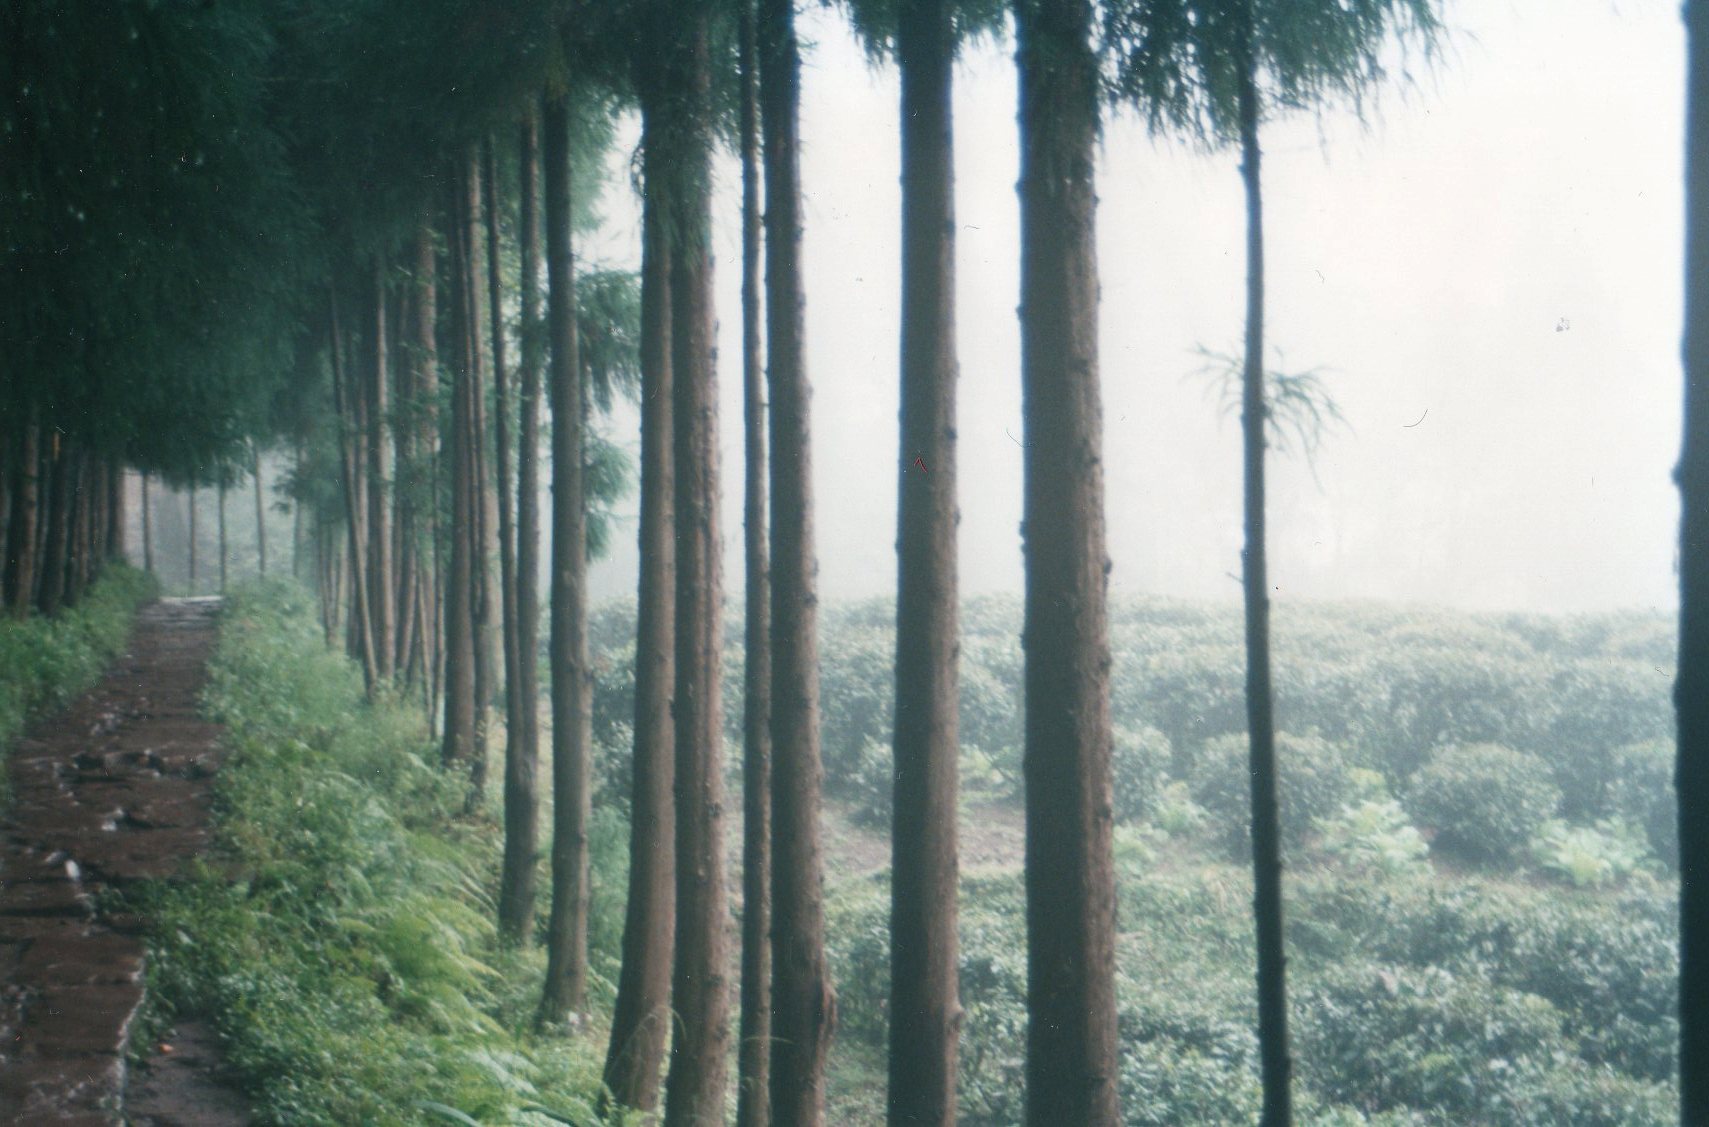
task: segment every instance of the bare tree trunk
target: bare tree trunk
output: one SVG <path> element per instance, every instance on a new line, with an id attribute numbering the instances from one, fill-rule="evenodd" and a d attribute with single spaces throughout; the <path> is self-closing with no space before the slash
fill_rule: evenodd
<path id="1" fill-rule="evenodd" d="M 515 584 L 515 726 L 507 752 L 504 803 L 505 840 L 498 913 L 501 936 L 520 945 L 532 939 L 535 907 L 535 872 L 538 850 L 538 673 L 537 669 L 538 577 L 538 458 L 542 355 L 540 336 L 539 249 L 541 237 L 537 196 L 538 162 L 538 119 L 531 113 L 519 132 L 521 343 Z"/>
<path id="2" fill-rule="evenodd" d="M 198 535 L 197 504 L 197 487 L 193 482 L 187 490 L 188 526 L 188 543 L 187 556 L 188 590 L 191 597 L 197 593 L 197 546 Z"/>
<path id="3" fill-rule="evenodd" d="M 718 407 L 710 209 L 713 116 L 707 18 L 703 13 L 679 23 L 679 39 L 672 45 L 673 145 L 668 197 L 672 221 L 671 296 L 676 545 L 676 630 L 675 763 L 677 895 L 672 1007 L 681 1023 L 672 1037 L 666 1093 L 666 1127 L 722 1124 L 730 1039 L 729 926 L 725 871 L 721 680 L 722 604 Z"/>
<path id="4" fill-rule="evenodd" d="M 141 476 L 141 496 L 140 501 L 145 570 L 149 575 L 154 573 L 154 560 L 150 490 L 150 475 L 145 471 Z"/>
<path id="5" fill-rule="evenodd" d="M 41 613 L 48 616 L 57 613 L 64 601 L 71 546 L 73 514 L 71 500 L 75 485 L 75 453 L 66 445 L 59 442 L 56 437 L 50 457 L 50 490 L 38 604 Z"/>
<path id="6" fill-rule="evenodd" d="M 40 428 L 33 416 L 23 427 L 18 473 L 14 480 L 12 505 L 9 516 L 8 555 L 5 578 L 5 599 L 11 615 L 19 620 L 28 617 L 32 604 L 37 572 L 36 538 L 41 501 L 39 482 L 41 469 Z"/>
<path id="7" fill-rule="evenodd" d="M 228 580 L 227 499 L 227 487 L 223 475 L 217 485 L 217 522 L 219 565 L 219 589 L 222 596 L 227 592 Z"/>
<path id="8" fill-rule="evenodd" d="M 1026 1122 L 1031 1127 L 1113 1127 L 1120 1122 L 1114 984 L 1114 895 L 1107 585 L 1099 375 L 1094 160 L 1098 129 L 1098 69 L 1090 45 L 1093 15 L 1090 0 L 1016 0 L 1021 144 L 1023 407 L 1027 440 L 1024 465 L 1026 886 L 1029 952 Z"/>
<path id="9" fill-rule="evenodd" d="M 491 342 L 494 371 L 496 480 L 500 564 L 502 641 L 506 692 L 505 801 L 506 859 L 513 857 L 509 836 L 512 825 L 527 822 L 528 852 L 515 858 L 519 865 L 525 855 L 532 875 L 533 829 L 529 813 L 512 808 L 516 800 L 532 801 L 532 793 L 518 794 L 512 782 L 525 773 L 532 775 L 532 763 L 525 763 L 527 735 L 524 711 L 534 703 L 525 698 L 521 685 L 521 663 L 518 611 L 516 530 L 511 515 L 510 395 L 502 307 L 501 254 L 494 146 L 490 135 L 482 143 Z M 500 927 L 524 925 L 526 921 L 507 920 L 501 911 Z M 513 880 L 516 874 L 500 874 Z M 501 886 L 501 904 L 506 900 Z M 531 284 L 524 278 L 524 289 Z"/>
<path id="10" fill-rule="evenodd" d="M 349 576 L 351 595 L 349 620 L 358 657 L 362 665 L 367 693 L 371 696 L 377 687 L 379 676 L 366 587 L 367 571 L 363 557 L 365 533 L 359 471 L 360 461 L 354 437 L 361 432 L 357 404 L 360 392 L 345 372 L 343 341 L 336 290 L 329 292 L 329 338 L 343 477 L 343 491 L 348 513 L 347 525 L 350 563 Z"/>
<path id="11" fill-rule="evenodd" d="M 127 554 L 126 532 L 127 520 L 125 473 L 123 465 L 115 461 L 108 463 L 106 473 L 108 487 L 104 511 L 105 527 L 103 550 L 103 561 L 110 559 L 124 560 Z"/>
<path id="12" fill-rule="evenodd" d="M 1682 1127 L 1709 1125 L 1709 820 L 1702 815 L 1709 806 L 1709 2 L 1688 0 L 1685 8 L 1688 48 L 1686 159 L 1684 398 L 1684 438 L 1676 476 L 1681 494 L 1679 659 L 1674 695 L 1677 720 L 1677 791 L 1680 850 L 1680 1025 L 1679 1070 Z"/>
<path id="13" fill-rule="evenodd" d="M 386 427 L 388 414 L 387 375 L 389 366 L 385 287 L 385 267 L 383 258 L 376 258 L 371 281 L 370 362 L 366 369 L 367 461 L 368 602 L 377 678 L 383 683 L 393 679 L 395 635 L 392 542 L 388 516 Z"/>
<path id="14" fill-rule="evenodd" d="M 771 730 L 770 589 L 767 532 L 765 417 L 761 339 L 763 328 L 760 292 L 762 243 L 757 49 L 754 0 L 741 0 L 739 14 L 740 113 L 739 144 L 742 169 L 742 341 L 744 421 L 744 526 L 745 580 L 743 773 L 743 884 L 737 1127 L 770 1127 L 771 980 Z"/>
<path id="15" fill-rule="evenodd" d="M 469 191 L 467 171 L 460 160 L 455 166 L 451 210 L 452 250 L 449 274 L 452 281 L 451 312 L 456 321 L 450 339 L 458 343 L 453 368 L 451 443 L 449 466 L 451 500 L 449 569 L 444 581 L 444 731 L 441 757 L 446 766 L 468 767 L 476 752 L 477 709 L 473 609 L 473 543 L 475 502 L 470 446 L 473 374 L 468 346 L 467 256 Z"/>
<path id="16" fill-rule="evenodd" d="M 499 660 L 494 617 L 498 612 L 496 575 L 497 555 L 496 507 L 492 477 L 488 467 L 485 352 L 482 346 L 483 326 L 481 260 L 481 179 L 478 150 L 472 145 L 468 155 L 468 209 L 466 215 L 465 301 L 468 351 L 472 376 L 470 449 L 472 460 L 473 565 L 474 673 L 476 700 L 476 741 L 471 773 L 470 812 L 477 810 L 484 799 L 490 750 L 491 711 L 498 694 Z"/>
<path id="17" fill-rule="evenodd" d="M 760 0 L 757 32 L 761 70 L 761 120 L 764 142 L 769 386 L 771 407 L 773 746 L 773 1033 L 770 1082 L 773 1121 L 779 1127 L 815 1127 L 823 1121 L 825 1068 L 836 1020 L 836 998 L 824 945 L 823 867 L 819 813 L 823 774 L 820 756 L 816 572 L 812 506 L 808 375 L 806 370 L 801 250 L 802 224 L 799 161 L 799 53 L 792 0 Z"/>
<path id="18" fill-rule="evenodd" d="M 1247 42 L 1236 88 L 1242 151 L 1242 170 L 1248 214 L 1245 352 L 1242 391 L 1242 423 L 1244 470 L 1245 544 L 1243 578 L 1247 664 L 1246 688 L 1249 744 L 1257 960 L 1258 1026 L 1263 1092 L 1263 1127 L 1287 1127 L 1292 1122 L 1283 922 L 1282 871 L 1272 688 L 1266 548 L 1265 437 L 1266 413 L 1263 362 L 1264 318 L 1264 257 L 1258 98 L 1251 44 Z"/>
<path id="19" fill-rule="evenodd" d="M 545 98 L 541 120 L 545 210 L 552 426 L 553 518 L 550 645 L 553 722 L 553 788 L 552 903 L 547 940 L 548 964 L 540 1017 L 551 1024 L 582 1012 L 586 1006 L 587 934 L 589 892 L 588 825 L 591 815 L 591 671 L 589 667 L 586 610 L 586 566 L 582 420 L 573 269 L 570 240 L 571 179 L 568 102 L 562 95 Z"/>
<path id="20" fill-rule="evenodd" d="M 651 1112 L 657 1105 L 668 1024 L 675 937 L 675 802 L 674 798 L 675 586 L 674 479 L 669 235 L 660 200 L 671 159 L 658 125 L 659 78 L 650 59 L 637 60 L 637 85 L 641 91 L 644 200 L 641 282 L 641 424 L 639 553 L 629 883 L 620 978 L 603 1078 L 616 1104 Z"/>
<path id="21" fill-rule="evenodd" d="M 958 373 L 955 334 L 952 84 L 954 33 L 949 0 L 906 0 L 899 10 L 903 216 L 903 270 L 897 605 L 888 1121 L 892 1124 L 954 1124 L 956 1117 L 957 1040 L 961 1021 L 957 973 L 958 607 L 955 400 Z"/>

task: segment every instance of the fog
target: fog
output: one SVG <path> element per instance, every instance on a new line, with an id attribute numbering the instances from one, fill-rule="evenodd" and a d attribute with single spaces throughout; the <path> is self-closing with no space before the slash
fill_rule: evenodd
<path id="1" fill-rule="evenodd" d="M 1264 131 L 1270 362 L 1286 371 L 1319 368 L 1348 425 L 1326 435 L 1313 462 L 1280 453 L 1273 460 L 1271 565 L 1278 599 L 1353 597 L 1560 611 L 1673 605 L 1677 500 L 1669 476 L 1679 444 L 1683 33 L 1674 3 L 1464 0 L 1448 10 L 1451 33 L 1434 65 L 1414 61 L 1411 85 L 1390 84 L 1362 124 L 1348 111 L 1278 120 Z M 1240 537 L 1238 421 L 1220 414 L 1194 349 L 1236 352 L 1241 332 L 1244 212 L 1236 156 L 1155 139 L 1129 114 L 1108 121 L 1098 176 L 1106 480 L 1113 593 L 1236 598 Z M 803 135 L 809 348 L 821 593 L 830 600 L 888 592 L 895 584 L 899 205 L 895 68 L 873 68 L 834 15 L 813 7 L 804 22 Z M 985 42 L 968 51 L 956 75 L 962 584 L 967 593 L 1021 588 L 1021 484 L 1015 90 L 1009 47 Z M 727 593 L 739 599 L 741 567 L 738 168 L 721 164 L 717 231 Z M 604 233 L 581 251 L 587 261 L 634 265 L 639 208 L 626 186 L 632 122 L 612 162 Z M 595 600 L 633 593 L 636 561 L 632 495 L 609 557 L 593 570 Z M 615 420 L 611 432 L 632 443 L 633 414 Z"/>

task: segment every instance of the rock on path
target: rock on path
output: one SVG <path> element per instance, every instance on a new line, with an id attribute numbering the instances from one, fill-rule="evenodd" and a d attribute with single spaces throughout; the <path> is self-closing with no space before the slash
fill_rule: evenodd
<path id="1" fill-rule="evenodd" d="M 162 600 L 142 609 L 130 646 L 98 687 L 15 746 L 9 761 L 13 801 L 0 828 L 0 1124 L 104 1126 L 121 1123 L 127 1037 L 142 1000 L 144 948 L 137 919 L 101 916 L 94 899 L 100 888 L 171 875 L 207 845 L 210 781 L 221 761 L 217 727 L 199 718 L 199 697 L 215 632 L 218 600 Z"/>

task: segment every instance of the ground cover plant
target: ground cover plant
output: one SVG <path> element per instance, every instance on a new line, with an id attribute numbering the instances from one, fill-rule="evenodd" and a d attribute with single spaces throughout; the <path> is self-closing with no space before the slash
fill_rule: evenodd
<path id="1" fill-rule="evenodd" d="M 357 666 L 327 648 L 307 594 L 291 584 L 248 587 L 229 601 L 207 691 L 207 712 L 226 725 L 231 755 L 217 782 L 217 852 L 192 880 L 146 890 L 139 905 L 154 919 L 150 958 L 151 1022 L 160 1030 L 178 1014 L 209 1014 L 260 1123 L 301 1125 L 590 1122 L 599 1086 L 600 1057 L 590 1038 L 536 1035 L 532 1026 L 544 961 L 538 951 L 501 948 L 491 918 L 501 850 L 490 810 L 464 818 L 464 782 L 442 772 L 419 713 L 385 696 L 368 705 Z M 594 916 L 595 986 L 608 1006 L 621 907 L 609 890 L 624 887 L 623 828 L 605 818 L 594 835 L 599 881 Z"/>
<path id="2" fill-rule="evenodd" d="M 118 562 L 108 564 L 80 600 L 51 618 L 37 615 L 22 619 L 0 618 L 0 759 L 31 717 L 59 708 L 93 685 L 111 660 L 124 650 L 138 606 L 154 595 L 156 588 L 152 577 Z M 0 807 L 5 802 L 6 772 L 0 769 Z"/>

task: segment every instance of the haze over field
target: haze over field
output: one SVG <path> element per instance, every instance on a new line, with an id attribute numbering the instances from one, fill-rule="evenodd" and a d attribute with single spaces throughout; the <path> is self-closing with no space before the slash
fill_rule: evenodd
<path id="1" fill-rule="evenodd" d="M 1297 455 L 1275 462 L 1271 561 L 1278 597 L 1361 597 L 1548 610 L 1674 606 L 1677 496 L 1669 476 L 1678 451 L 1683 32 L 1675 4 L 1639 0 L 1617 3 L 1464 0 L 1449 7 L 1446 57 L 1405 92 L 1385 91 L 1367 130 L 1349 113 L 1283 120 L 1265 130 L 1271 358 L 1285 371 L 1320 367 L 1349 424 L 1323 441 L 1314 473 Z M 1131 114 L 1108 122 L 1099 184 L 1105 434 L 1113 592 L 1236 598 L 1239 563 L 1238 425 L 1219 415 L 1193 349 L 1239 350 L 1242 200 L 1235 156 L 1151 140 Z M 809 8 L 803 114 L 808 314 L 821 584 L 830 600 L 893 590 L 899 243 L 895 68 L 873 69 L 836 15 Z M 985 44 L 966 55 L 957 77 L 963 590 L 1019 590 L 1021 477 L 1014 68 L 1008 50 Z M 737 169 L 725 157 L 717 198 L 726 576 L 740 575 L 740 420 Z M 608 225 L 588 257 L 633 266 L 639 208 L 626 186 L 634 122 L 628 123 L 605 196 Z M 636 552 L 631 518 L 593 574 L 594 599 L 634 594 Z M 631 442 L 633 415 L 620 413 L 609 430 Z"/>

